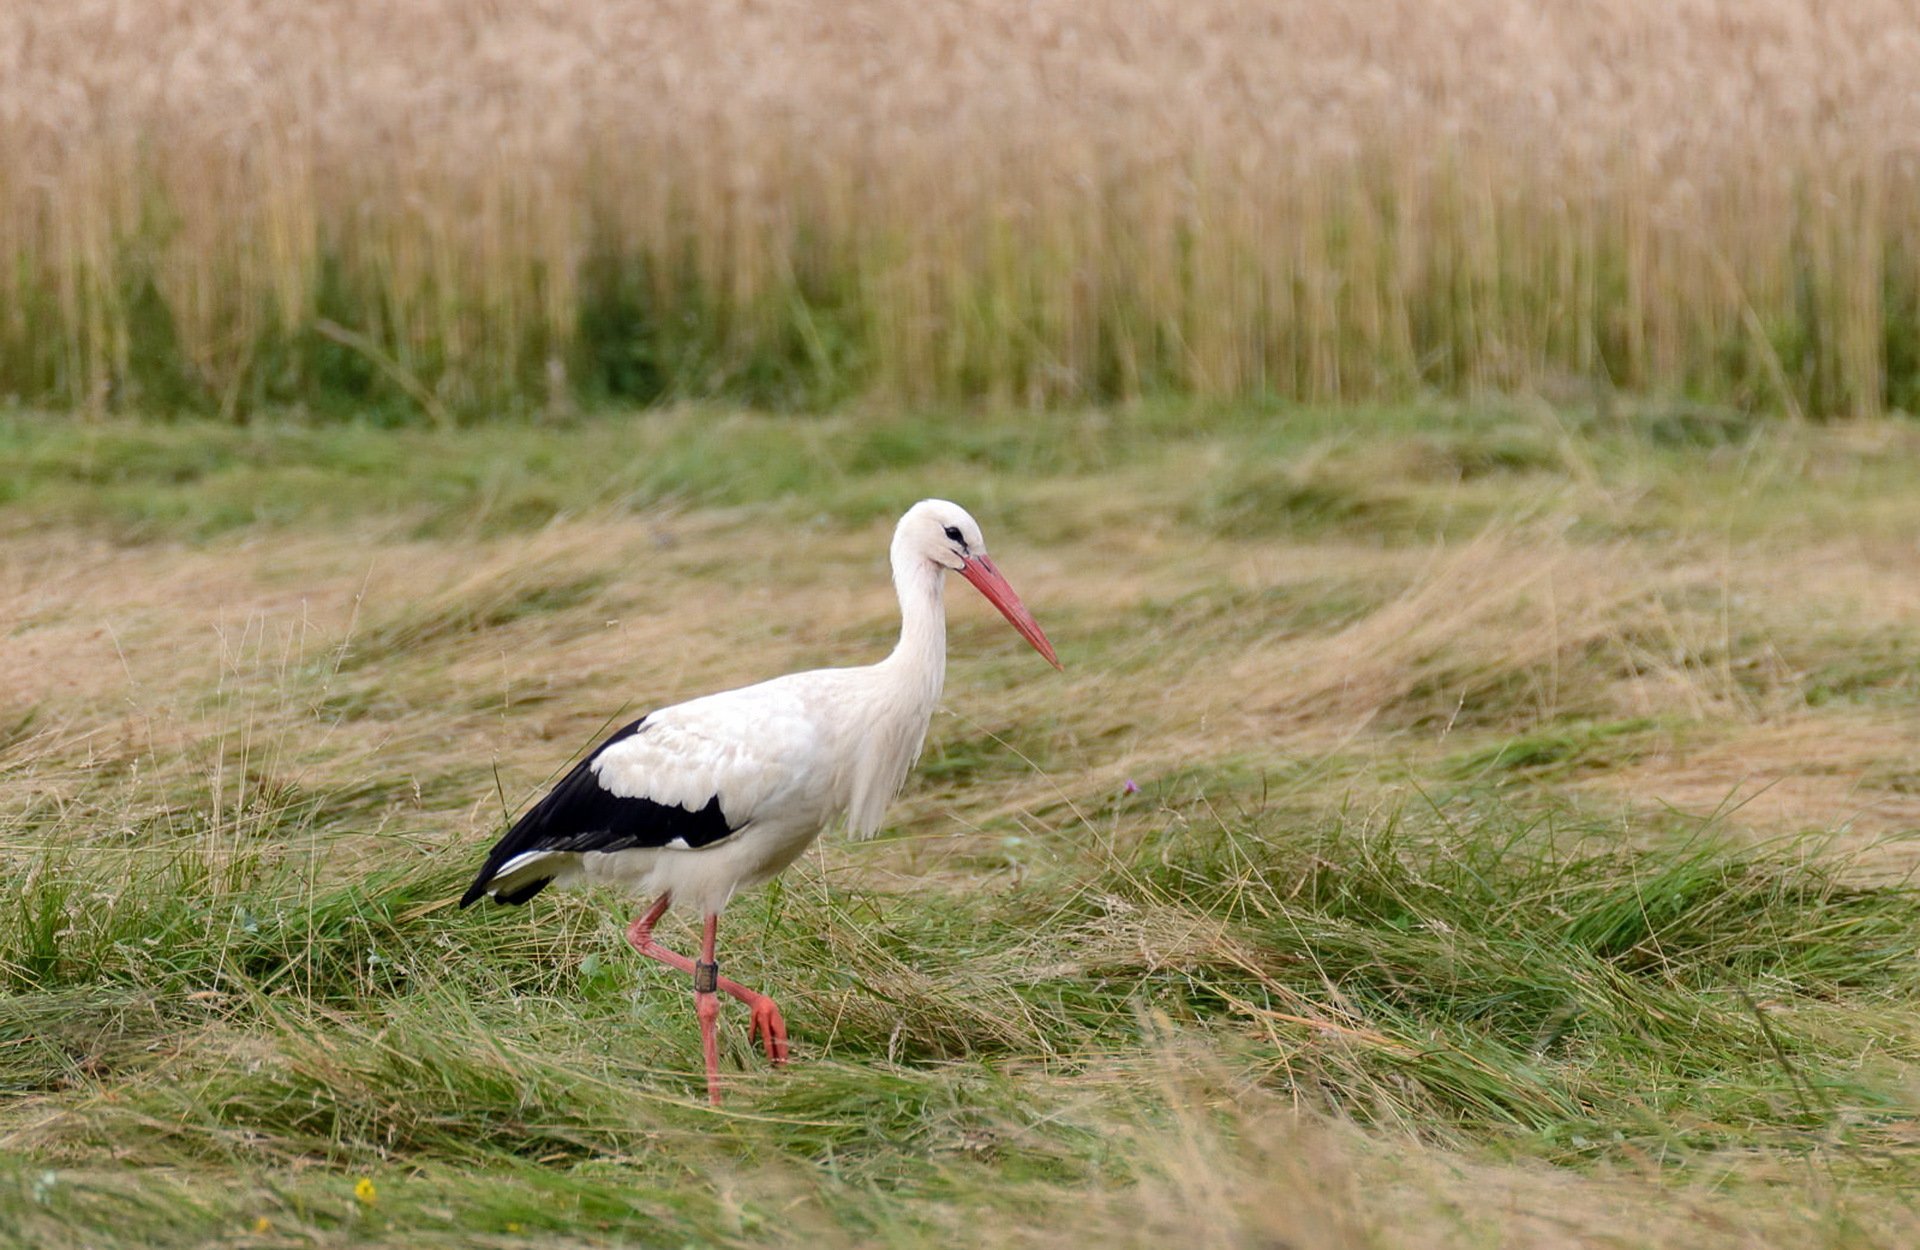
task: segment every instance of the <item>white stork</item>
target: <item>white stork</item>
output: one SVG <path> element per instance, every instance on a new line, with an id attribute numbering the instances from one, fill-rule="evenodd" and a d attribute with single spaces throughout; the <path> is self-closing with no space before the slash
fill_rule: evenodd
<path id="1" fill-rule="evenodd" d="M 650 713 L 603 741 L 497 842 L 461 901 L 462 908 L 489 894 L 500 904 L 523 904 L 552 882 L 609 881 L 657 898 L 628 928 L 627 939 L 641 954 L 692 974 L 711 1102 L 720 1103 L 716 1025 L 721 990 L 751 1007 L 751 1030 L 775 1065 L 785 1064 L 788 1048 L 784 1019 L 771 999 L 719 975 L 715 951 L 718 915 L 737 891 L 769 880 L 796 860 L 828 823 L 842 816 L 857 837 L 874 833 L 918 756 L 945 678 L 944 583 L 948 570 L 965 576 L 1052 665 L 1061 666 L 1043 631 L 987 555 L 979 526 L 963 508 L 943 500 L 923 500 L 907 511 L 896 527 L 889 554 L 903 621 L 899 642 L 888 657 L 874 665 L 808 671 L 695 699 Z M 653 927 L 676 899 L 698 910 L 705 922 L 698 962 L 666 949 L 652 938 Z"/>

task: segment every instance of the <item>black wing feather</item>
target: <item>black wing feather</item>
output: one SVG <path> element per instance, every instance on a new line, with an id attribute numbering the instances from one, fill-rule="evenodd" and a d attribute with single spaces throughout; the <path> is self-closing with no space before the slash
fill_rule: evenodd
<path id="1" fill-rule="evenodd" d="M 647 798 L 617 796 L 606 790 L 591 765 L 610 746 L 642 731 L 646 723 L 644 716 L 608 738 L 514 824 L 490 851 L 477 876 L 459 902 L 463 909 L 484 896 L 493 877 L 509 860 L 531 851 L 587 852 L 663 847 L 677 840 L 695 849 L 716 843 L 734 832 L 723 815 L 718 794 L 699 809 L 661 803 Z M 552 881 L 550 877 L 529 883 L 508 894 L 495 896 L 498 903 L 516 905 L 526 902 Z"/>

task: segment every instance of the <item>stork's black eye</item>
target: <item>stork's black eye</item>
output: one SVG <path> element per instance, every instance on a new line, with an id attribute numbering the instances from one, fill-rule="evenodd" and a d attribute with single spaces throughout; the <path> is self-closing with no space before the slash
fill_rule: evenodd
<path id="1" fill-rule="evenodd" d="M 961 544 L 964 548 L 965 542 L 962 533 L 956 526 L 946 526 L 944 532 L 946 537 L 950 540 Z"/>

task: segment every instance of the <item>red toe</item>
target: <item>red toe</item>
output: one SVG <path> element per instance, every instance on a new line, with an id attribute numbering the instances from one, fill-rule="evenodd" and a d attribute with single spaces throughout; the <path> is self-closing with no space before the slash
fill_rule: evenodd
<path id="1" fill-rule="evenodd" d="M 752 1006 L 751 1036 L 762 1040 L 768 1060 L 776 1066 L 784 1066 L 788 1060 L 789 1048 L 784 1021 L 776 1005 L 769 999 L 763 998 Z"/>

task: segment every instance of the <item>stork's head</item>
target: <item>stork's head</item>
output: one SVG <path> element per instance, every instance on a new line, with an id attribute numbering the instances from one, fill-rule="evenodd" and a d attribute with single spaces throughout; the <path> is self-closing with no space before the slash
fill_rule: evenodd
<path id="1" fill-rule="evenodd" d="M 922 558 L 943 569 L 960 573 L 988 599 L 1026 640 L 1057 669 L 1062 667 L 1043 631 L 987 555 L 984 538 L 977 522 L 960 506 L 945 500 L 929 499 L 915 504 L 899 521 L 893 544 L 894 557 Z"/>

